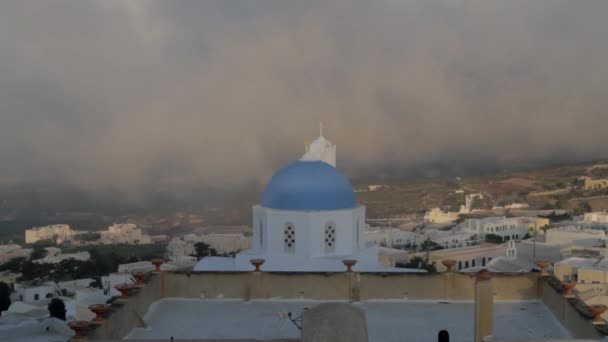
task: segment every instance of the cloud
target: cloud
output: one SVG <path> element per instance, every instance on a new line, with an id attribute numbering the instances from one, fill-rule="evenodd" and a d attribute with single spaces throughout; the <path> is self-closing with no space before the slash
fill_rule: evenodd
<path id="1" fill-rule="evenodd" d="M 237 184 L 249 180 L 264 181 L 281 165 L 300 156 L 306 143 L 315 138 L 319 120 L 325 123 L 327 134 L 338 146 L 339 162 L 350 175 L 373 171 L 379 165 L 394 165 L 399 170 L 439 161 L 490 162 L 505 166 L 546 161 L 606 157 L 608 101 L 605 95 L 608 23 L 603 18 L 608 2 L 599 0 L 476 1 L 318 1 L 292 2 L 267 0 L 249 1 L 98 1 L 76 2 L 59 0 L 40 2 L 8 1 L 0 2 L 0 174 L 3 180 L 57 179 L 83 187 L 115 186 L 124 189 L 146 184 L 202 182 L 209 184 Z"/>

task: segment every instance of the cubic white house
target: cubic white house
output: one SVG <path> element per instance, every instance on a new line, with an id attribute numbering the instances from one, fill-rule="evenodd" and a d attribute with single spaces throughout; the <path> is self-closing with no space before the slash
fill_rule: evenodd
<path id="1" fill-rule="evenodd" d="M 266 187 L 262 196 L 262 203 L 253 207 L 253 229 L 252 248 L 237 254 L 236 258 L 208 257 L 202 259 L 196 266 L 194 271 L 248 271 L 254 269 L 250 261 L 254 259 L 265 259 L 261 269 L 267 271 L 313 272 L 315 271 L 342 272 L 346 269 L 343 260 L 357 260 L 354 270 L 363 271 L 410 272 L 417 270 L 382 267 L 378 262 L 378 247 L 366 247 L 365 228 L 365 206 L 357 204 L 352 185 L 335 167 L 328 163 L 320 160 L 325 155 L 312 148 L 300 160 L 292 163 L 276 173 Z M 335 151 L 335 147 L 322 136 L 315 141 L 321 141 Z"/>
<path id="2" fill-rule="evenodd" d="M 72 239 L 76 232 L 72 230 L 69 225 L 61 224 L 56 225 L 52 225 L 43 227 L 38 227 L 25 230 L 25 243 L 30 244 L 35 243 L 42 240 L 51 240 L 56 243 L 59 244 Z"/>

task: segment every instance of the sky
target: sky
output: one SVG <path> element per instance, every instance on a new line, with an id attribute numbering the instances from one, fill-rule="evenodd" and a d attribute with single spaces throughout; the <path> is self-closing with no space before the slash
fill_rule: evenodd
<path id="1" fill-rule="evenodd" d="M 185 182 L 226 185 L 266 180 L 281 166 L 301 156 L 305 145 L 317 137 L 319 122 L 324 122 L 326 136 L 338 145 L 338 165 L 350 175 L 374 174 L 380 166 L 405 173 L 414 166 L 437 163 L 466 165 L 470 170 L 489 164 L 501 167 L 606 157 L 608 141 L 608 20 L 608 0 L 334 0 L 330 1 L 252 0 L 183 0 L 179 1 L 113 0 L 62 1 L 6 0 L 0 1 L 0 180 L 4 182 L 55 180 L 90 189 L 112 186 L 127 190 L 142 184 Z"/>

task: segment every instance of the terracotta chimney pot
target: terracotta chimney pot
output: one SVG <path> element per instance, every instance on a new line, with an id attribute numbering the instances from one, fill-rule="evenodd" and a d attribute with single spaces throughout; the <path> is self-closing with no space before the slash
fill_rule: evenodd
<path id="1" fill-rule="evenodd" d="M 476 280 L 477 282 L 486 281 L 491 279 L 491 273 L 489 270 L 485 269 L 481 269 L 477 274 L 476 276 Z"/>
<path id="2" fill-rule="evenodd" d="M 136 272 L 131 275 L 136 279 L 136 284 L 134 285 L 141 287 L 145 285 L 146 284 L 142 281 L 147 277 L 148 273 L 146 272 Z"/>
<path id="3" fill-rule="evenodd" d="M 605 320 L 601 318 L 601 315 L 608 310 L 608 306 L 599 304 L 597 305 L 592 305 L 588 307 L 588 309 L 594 316 L 592 323 L 597 325 L 601 325 L 606 324 Z"/>
<path id="4" fill-rule="evenodd" d="M 352 268 L 357 262 L 357 260 L 351 259 L 347 259 L 342 261 L 343 263 L 347 268 L 346 272 L 350 273 L 352 272 Z"/>
<path id="5" fill-rule="evenodd" d="M 575 296 L 573 292 L 573 288 L 578 284 L 575 282 L 562 282 L 561 284 L 565 289 L 565 291 L 564 296 L 569 298 Z"/>
<path id="6" fill-rule="evenodd" d="M 442 264 L 447 268 L 446 272 L 449 273 L 453 273 L 452 268 L 456 265 L 457 261 L 452 259 L 445 259 L 447 260 L 442 260 Z"/>
<path id="7" fill-rule="evenodd" d="M 72 329 L 75 333 L 75 335 L 70 339 L 73 340 L 84 340 L 86 332 L 90 326 L 90 322 L 86 321 L 72 321 L 68 323 L 68 327 Z"/>
<path id="8" fill-rule="evenodd" d="M 96 316 L 92 321 L 92 323 L 101 324 L 102 324 L 104 320 L 103 315 L 104 314 L 108 311 L 110 305 L 106 304 L 93 304 L 88 307 L 90 311 L 96 314 Z"/>
<path id="9" fill-rule="evenodd" d="M 265 260 L 263 259 L 251 259 L 250 262 L 255 268 L 254 272 L 261 272 L 260 267 L 261 266 L 265 263 Z"/>
<path id="10" fill-rule="evenodd" d="M 120 285 L 116 285 L 115 288 L 117 291 L 121 292 L 121 296 L 117 299 L 120 300 L 128 300 L 129 298 L 129 293 L 133 288 L 134 286 L 131 284 L 118 284 Z"/>
<path id="11" fill-rule="evenodd" d="M 154 272 L 157 273 L 161 273 L 160 266 L 166 262 L 166 260 L 160 258 L 158 259 L 153 259 L 150 261 L 156 268 Z"/>
<path id="12" fill-rule="evenodd" d="M 538 261 L 534 263 L 540 268 L 540 273 L 541 277 L 544 277 L 549 276 L 549 273 L 547 269 L 551 264 L 550 262 L 546 261 Z"/>

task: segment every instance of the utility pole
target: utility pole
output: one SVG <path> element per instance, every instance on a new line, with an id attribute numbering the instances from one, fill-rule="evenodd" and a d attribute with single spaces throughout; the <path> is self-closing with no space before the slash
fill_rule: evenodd
<path id="1" fill-rule="evenodd" d="M 430 248 L 429 250 L 430 244 L 430 236 L 427 236 L 427 244 L 425 248 L 426 248 L 426 260 L 428 264 L 430 261 Z"/>
<path id="2" fill-rule="evenodd" d="M 536 242 L 537 232 L 536 227 L 534 231 L 533 242 L 533 261 L 536 261 Z"/>

